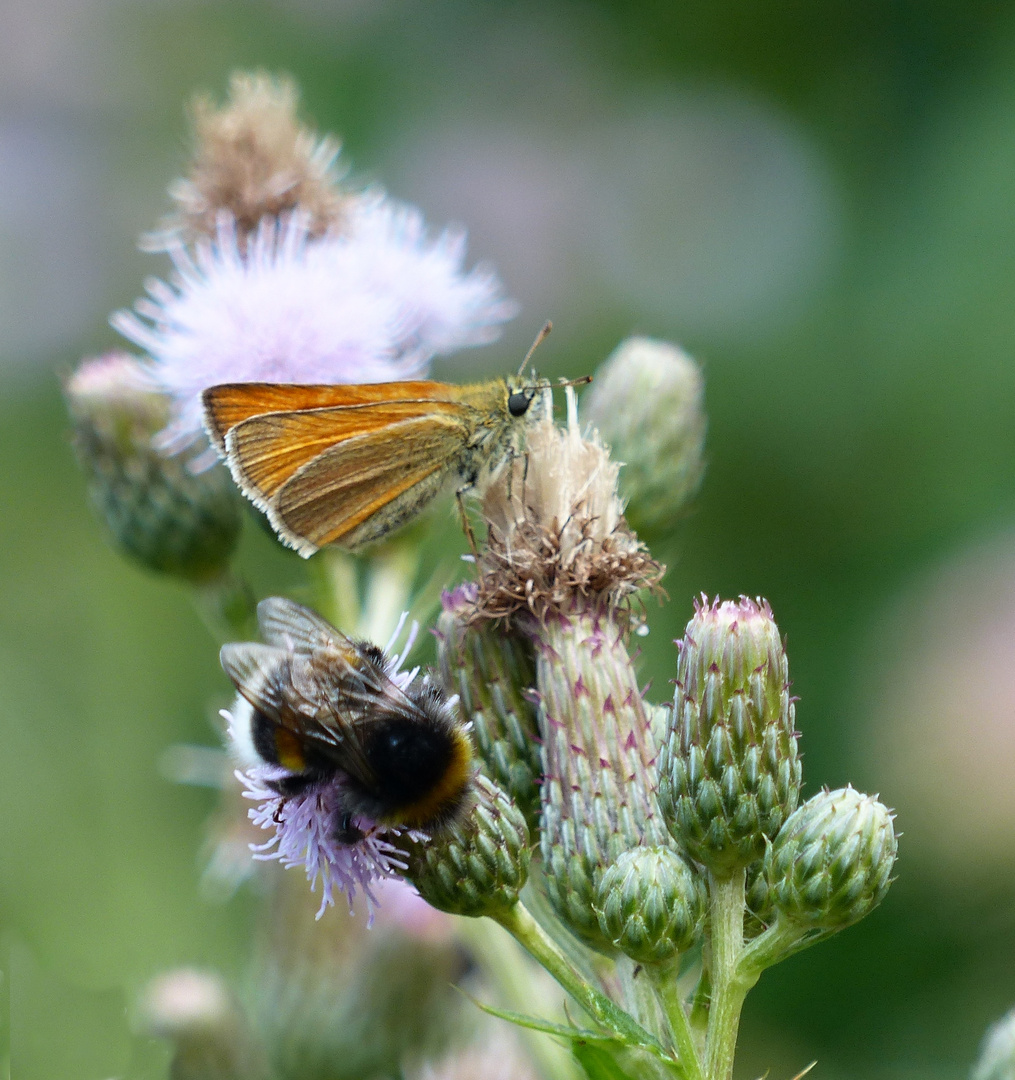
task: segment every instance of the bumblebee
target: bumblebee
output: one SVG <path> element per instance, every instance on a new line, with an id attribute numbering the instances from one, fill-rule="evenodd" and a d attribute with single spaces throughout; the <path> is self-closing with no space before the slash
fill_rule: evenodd
<path id="1" fill-rule="evenodd" d="M 470 735 L 438 686 L 425 679 L 399 686 L 394 679 L 394 665 L 376 645 L 350 639 L 313 611 L 285 598 L 264 599 L 258 606 L 258 623 L 265 643 L 233 643 L 221 648 L 221 665 L 251 709 L 249 739 L 258 760 L 285 769 L 284 775 L 267 783 L 286 800 L 332 783 L 341 795 L 334 836 L 350 845 L 365 837 L 356 819 L 434 833 L 459 819 L 469 805 L 474 771 Z"/>

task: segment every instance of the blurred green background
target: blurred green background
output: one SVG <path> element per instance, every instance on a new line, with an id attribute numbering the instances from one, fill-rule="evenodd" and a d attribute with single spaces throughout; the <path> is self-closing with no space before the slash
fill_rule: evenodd
<path id="1" fill-rule="evenodd" d="M 164 1076 L 164 1051 L 131 1036 L 125 1010 L 140 986 L 162 968 L 183 963 L 242 969 L 254 902 L 247 892 L 218 905 L 200 895 L 201 849 L 214 792 L 172 784 L 158 764 L 172 743 L 215 744 L 210 717 L 229 698 L 213 644 L 182 589 L 134 570 L 106 546 L 71 453 L 58 379 L 81 357 L 116 345 L 106 312 L 130 303 L 163 264 L 134 245 L 168 208 L 163 188 L 184 165 L 184 104 L 198 88 L 222 96 L 231 69 L 257 66 L 294 75 L 315 125 L 341 134 L 353 173 L 423 207 L 434 228 L 453 220 L 469 227 L 471 258 L 492 260 L 523 310 L 499 344 L 437 365 L 448 379 L 510 370 L 546 316 L 557 325 L 539 360 L 552 374 L 589 372 L 631 331 L 679 340 L 707 369 L 709 472 L 695 511 L 674 541 L 668 605 L 652 611 L 642 668 L 662 698 L 674 671 L 673 647 L 697 593 L 767 595 L 789 643 L 808 791 L 851 781 L 899 809 L 900 876 L 882 908 L 861 925 L 767 973 L 747 1003 L 738 1078 L 787 1077 L 816 1057 L 821 1080 L 965 1077 L 985 1027 L 1015 1003 L 1015 8 L 981 0 L 785 3 L 766 0 L 492 3 L 425 0 L 280 0 L 276 3 L 8 0 L 0 6 L 0 790 L 0 915 L 15 1078 Z M 264 592 L 297 581 L 301 568 L 250 529 L 242 556 Z"/>

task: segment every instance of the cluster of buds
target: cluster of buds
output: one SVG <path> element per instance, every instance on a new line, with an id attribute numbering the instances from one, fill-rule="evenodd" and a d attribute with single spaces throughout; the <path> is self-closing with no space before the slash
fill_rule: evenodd
<path id="1" fill-rule="evenodd" d="M 765 967 L 863 917 L 882 902 L 897 855 L 893 816 L 880 801 L 849 788 L 800 801 L 802 777 L 786 650 L 769 605 L 763 600 L 700 601 L 678 646 L 673 708 L 651 706 L 638 684 L 628 644 L 639 623 L 638 597 L 657 588 L 663 571 L 628 524 L 618 492 L 618 466 L 597 434 L 580 432 L 570 390 L 568 423 L 561 430 L 548 420 L 530 432 L 525 461 L 512 464 L 489 488 L 482 506 L 489 533 L 477 559 L 477 582 L 447 595 L 438 635 L 442 674 L 473 723 L 483 770 L 524 804 L 538 789 L 540 809 L 532 872 L 558 921 L 592 952 L 643 968 L 659 995 L 657 1033 L 674 1051 L 684 1075 L 727 1080 L 743 996 Z M 614 426 L 627 454 L 667 455 L 680 446 L 677 462 L 639 461 L 646 477 L 679 473 L 673 514 L 700 477 L 703 423 L 690 405 L 667 433 L 647 415 L 639 438 Z M 601 417 L 639 415 L 640 387 L 654 361 L 686 401 L 700 403 L 700 384 L 674 370 L 691 362 L 663 344 L 638 340 L 618 350 L 608 365 L 610 407 Z M 681 958 L 704 939 L 697 993 L 685 998 L 674 982 Z M 535 775 L 533 745 L 540 746 L 540 775 Z M 640 498 L 637 479 L 629 490 L 632 501 Z"/>

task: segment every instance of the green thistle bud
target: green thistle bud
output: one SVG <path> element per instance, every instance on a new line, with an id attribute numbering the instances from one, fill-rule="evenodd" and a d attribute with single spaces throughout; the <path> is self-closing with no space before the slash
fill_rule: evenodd
<path id="1" fill-rule="evenodd" d="M 674 710 L 659 759 L 660 804 L 671 831 L 694 858 L 722 877 L 758 859 L 764 852 L 766 838 L 774 837 L 798 803 L 801 775 L 794 724 L 795 710 L 789 691 L 787 659 L 768 603 L 743 598 L 738 602 L 702 603 L 688 624 L 679 651 Z"/>
<path id="2" fill-rule="evenodd" d="M 979 1059 L 972 1073 L 971 1080 L 1015 1080 L 1015 1010 L 1013 1010 L 989 1028 L 983 1042 Z"/>
<path id="3" fill-rule="evenodd" d="M 91 500 L 106 524 L 117 547 L 146 568 L 195 581 L 206 581 L 219 575 L 228 564 L 237 543 L 241 525 L 240 504 L 228 473 L 221 464 L 199 474 L 192 473 L 183 457 L 165 457 L 152 446 L 152 436 L 164 427 L 169 415 L 165 397 L 153 389 L 140 362 L 126 354 L 113 354 L 83 363 L 68 381 L 65 388 L 78 458 L 88 478 Z"/>
<path id="4" fill-rule="evenodd" d="M 442 911 L 473 917 L 491 915 L 514 906 L 527 879 L 530 856 L 529 832 L 523 815 L 511 799 L 492 781 L 481 775 L 475 780 L 476 804 L 464 820 L 442 832 L 429 841 L 416 844 L 411 851 L 406 876 L 428 903 Z"/>
<path id="5" fill-rule="evenodd" d="M 596 890 L 594 904 L 602 933 L 621 951 L 636 961 L 645 964 L 661 963 L 686 950 L 696 942 L 701 932 L 706 902 L 704 885 L 683 857 L 668 848 L 646 847 L 625 851 L 604 873 Z"/>
<path id="6" fill-rule="evenodd" d="M 616 459 L 625 463 L 620 480 L 621 493 L 627 499 L 626 516 L 637 531 L 651 539 L 653 532 L 666 531 L 679 516 L 698 489 L 704 471 L 703 454 L 706 420 L 703 408 L 703 376 L 697 364 L 680 349 L 668 343 L 635 336 L 622 342 L 596 373 L 591 388 L 582 399 L 585 418 L 593 423 L 611 448 Z"/>
<path id="7" fill-rule="evenodd" d="M 802 805 L 790 816 L 766 852 L 762 870 L 768 893 L 755 913 L 764 920 L 780 913 L 797 925 L 835 931 L 861 920 L 883 900 L 890 884 L 898 847 L 891 812 L 879 801 L 848 786 L 843 789 L 821 792 Z"/>
<path id="8" fill-rule="evenodd" d="M 541 715 L 547 774 L 543 784 L 542 855 L 548 895 L 560 918 L 591 946 L 613 952 L 617 935 L 603 930 L 595 907 L 603 877 L 624 853 L 643 848 L 674 848 L 656 804 L 654 763 L 657 754 L 650 723 L 621 631 L 609 615 L 588 613 L 550 619 L 543 626 L 537 653 L 537 683 L 541 696 Z"/>
<path id="9" fill-rule="evenodd" d="M 520 634 L 485 623 L 472 624 L 469 619 L 475 609 L 476 587 L 465 585 L 441 597 L 444 608 L 437 627 L 439 661 L 445 687 L 459 694 L 462 714 L 473 723 L 473 733 L 484 772 L 514 800 L 532 830 L 538 822 L 540 801 L 541 750 L 535 706 L 528 696 L 535 685 L 535 666 L 531 642 Z"/>

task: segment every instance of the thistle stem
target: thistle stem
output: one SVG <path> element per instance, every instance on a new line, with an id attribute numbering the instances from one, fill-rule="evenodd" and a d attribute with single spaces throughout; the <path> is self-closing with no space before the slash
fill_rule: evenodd
<path id="1" fill-rule="evenodd" d="M 668 1020 L 677 1056 L 688 1080 L 704 1080 L 694 1038 L 689 1025 L 677 979 L 677 965 L 655 965 L 645 968 L 652 983 L 659 1001 L 663 1008 Z"/>
<path id="2" fill-rule="evenodd" d="M 256 635 L 256 601 L 249 585 L 243 578 L 227 569 L 219 575 L 195 586 L 193 596 L 199 615 L 212 636 L 219 642 L 248 639 Z"/>
<path id="3" fill-rule="evenodd" d="M 712 945 L 712 969 L 713 989 L 709 1013 L 705 1055 L 705 1075 L 708 1080 L 731 1080 L 741 1010 L 747 992 L 755 980 L 743 979 L 740 960 L 744 948 L 743 931 L 746 871 L 741 867 L 728 877 L 719 878 L 710 873 Z"/>
<path id="4" fill-rule="evenodd" d="M 548 995 L 533 988 L 531 963 L 513 941 L 509 941 L 485 918 L 460 918 L 457 922 L 461 934 L 492 977 L 503 1005 L 515 1011 L 530 1011 L 534 1008 L 533 993 L 538 994 L 540 1014 L 549 1012 L 554 1005 L 543 999 Z M 567 1048 L 537 1032 L 520 1029 L 519 1035 L 523 1038 L 542 1075 L 561 1080 L 579 1080 L 582 1074 Z"/>
<path id="5" fill-rule="evenodd" d="M 582 1007 L 595 1020 L 615 1033 L 630 1045 L 643 1047 L 658 1056 L 665 1056 L 665 1052 L 658 1041 L 612 1001 L 599 991 L 589 985 L 565 957 L 556 944 L 542 929 L 521 902 L 512 907 L 493 916 L 554 978 Z"/>
<path id="6" fill-rule="evenodd" d="M 401 614 L 408 609 L 413 582 L 419 566 L 420 555 L 419 546 L 414 541 L 395 540 L 387 543 L 372 553 L 369 564 L 369 575 L 356 633 L 365 639 L 383 643 L 397 624 Z"/>
<path id="7" fill-rule="evenodd" d="M 689 1021 L 699 1050 L 703 1050 L 706 1035 L 712 988 L 711 973 L 711 960 L 706 947 L 702 960 L 702 971 L 692 998 Z"/>
<path id="8" fill-rule="evenodd" d="M 355 633 L 361 617 L 356 559 L 341 549 L 326 547 L 320 551 L 310 563 L 308 568 L 314 580 L 315 590 L 315 605 L 322 615 L 335 626 L 347 633 Z"/>

